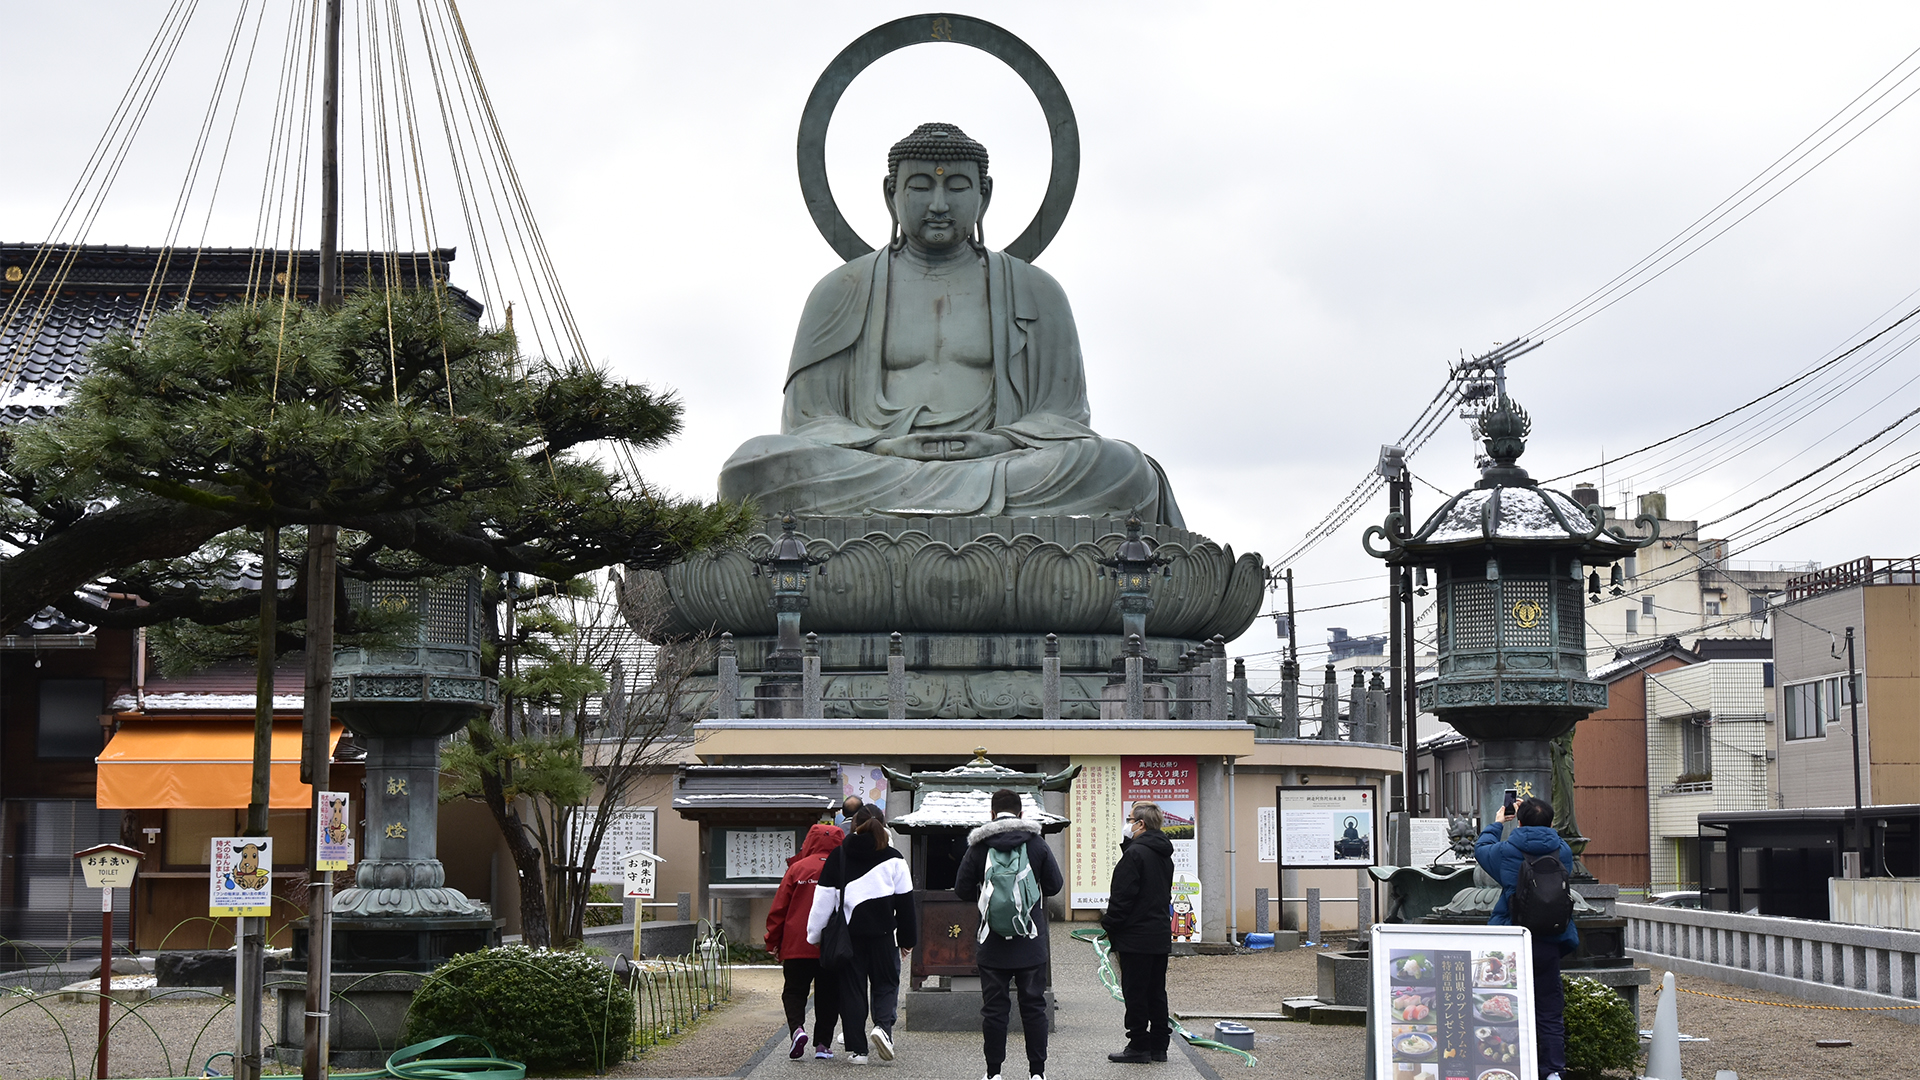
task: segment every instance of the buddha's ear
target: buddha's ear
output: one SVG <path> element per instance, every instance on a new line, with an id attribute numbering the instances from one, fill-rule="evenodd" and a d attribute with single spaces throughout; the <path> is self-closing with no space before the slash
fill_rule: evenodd
<path id="1" fill-rule="evenodd" d="M 980 182 L 982 202 L 981 211 L 982 217 L 990 204 L 993 188 L 993 183 L 991 177 L 982 175 Z"/>
<path id="2" fill-rule="evenodd" d="M 899 226 L 899 217 L 894 201 L 897 188 L 895 174 L 889 173 L 883 180 L 883 200 L 887 208 L 891 222 L 895 226 Z"/>

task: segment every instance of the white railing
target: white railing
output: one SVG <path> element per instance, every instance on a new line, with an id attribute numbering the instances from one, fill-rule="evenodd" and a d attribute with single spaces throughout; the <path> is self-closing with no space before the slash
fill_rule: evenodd
<path id="1" fill-rule="evenodd" d="M 1626 919 L 1626 951 L 1636 959 L 1672 970 L 1831 1005 L 1898 1009 L 1889 1015 L 1920 1024 L 1920 931 L 1854 926 L 1819 921 L 1618 903 L 1617 914 Z"/>

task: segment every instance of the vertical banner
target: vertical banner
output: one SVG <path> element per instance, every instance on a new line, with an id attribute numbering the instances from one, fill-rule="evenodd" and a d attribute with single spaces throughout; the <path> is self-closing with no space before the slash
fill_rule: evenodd
<path id="1" fill-rule="evenodd" d="M 321 811 L 317 824 L 316 869 L 322 871 L 349 870 L 352 856 L 350 839 L 349 816 L 350 803 L 349 794 L 345 792 L 321 791 L 319 795 Z"/>
<path id="2" fill-rule="evenodd" d="M 1102 908 L 1106 904 L 1113 865 L 1117 862 L 1124 833 L 1124 804 L 1121 798 L 1120 757 L 1073 757 L 1070 763 L 1083 769 L 1069 790 L 1068 869 L 1069 904 L 1076 908 Z"/>
<path id="3" fill-rule="evenodd" d="M 270 880 L 272 862 L 270 837 L 214 837 L 211 841 L 211 862 L 209 916 L 217 917 L 267 916 L 271 914 Z"/>
<path id="4" fill-rule="evenodd" d="M 1264 863 L 1274 863 L 1278 861 L 1278 822 L 1277 807 L 1257 807 L 1257 845 L 1258 861 Z"/>
<path id="5" fill-rule="evenodd" d="M 1197 855 L 1197 758 L 1189 757 L 1122 757 L 1122 813 L 1136 801 L 1151 801 L 1160 807 L 1165 820 L 1163 834 L 1174 844 L 1174 872 L 1198 880 Z"/>
<path id="6" fill-rule="evenodd" d="M 1164 816 L 1163 834 L 1173 845 L 1174 883 L 1169 915 L 1175 941 L 1200 941 L 1201 895 L 1197 861 L 1197 759 L 1190 756 L 1174 757 L 1122 757 L 1122 813 L 1137 801 L 1155 802 Z"/>

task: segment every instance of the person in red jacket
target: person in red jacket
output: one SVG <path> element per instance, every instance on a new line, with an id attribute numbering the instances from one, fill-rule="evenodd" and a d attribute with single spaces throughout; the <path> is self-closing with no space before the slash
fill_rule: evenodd
<path id="1" fill-rule="evenodd" d="M 782 998 L 791 1040 L 789 1058 L 802 1059 L 810 1036 L 803 1026 L 807 994 L 811 986 L 815 1002 L 815 1058 L 831 1059 L 834 1029 L 838 1016 L 837 975 L 821 970 L 819 946 L 807 942 L 808 916 L 812 908 L 814 892 L 827 856 L 845 839 L 840 827 L 822 822 L 811 827 L 799 854 L 788 860 L 788 867 L 773 900 L 766 923 L 765 947 L 782 963 L 784 978 Z"/>

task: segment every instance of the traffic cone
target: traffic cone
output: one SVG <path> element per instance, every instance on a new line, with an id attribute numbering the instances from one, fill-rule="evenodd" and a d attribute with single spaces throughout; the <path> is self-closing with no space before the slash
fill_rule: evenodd
<path id="1" fill-rule="evenodd" d="M 1657 1005 L 1644 1080 L 1682 1080 L 1679 1047 L 1679 1032 L 1674 975 L 1669 971 L 1663 976 L 1661 996 Z"/>

